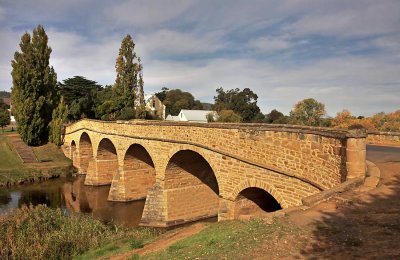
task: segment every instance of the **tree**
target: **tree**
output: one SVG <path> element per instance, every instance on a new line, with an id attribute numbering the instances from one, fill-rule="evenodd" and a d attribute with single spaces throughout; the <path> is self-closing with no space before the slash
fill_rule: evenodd
<path id="1" fill-rule="evenodd" d="M 236 113 L 232 110 L 221 110 L 218 115 L 218 117 L 217 121 L 220 122 L 227 122 L 238 123 L 242 122 L 242 119 L 240 115 Z"/>
<path id="2" fill-rule="evenodd" d="M 75 76 L 72 78 L 65 79 L 62 83 L 58 83 L 58 87 L 59 95 L 64 97 L 65 103 L 69 106 L 68 117 L 69 120 L 78 120 L 86 117 L 91 118 L 95 118 L 95 98 L 96 94 L 102 87 L 96 83 L 98 82 L 91 80 L 89 80 L 82 76 Z"/>
<path id="3" fill-rule="evenodd" d="M 18 131 L 23 141 L 29 145 L 37 145 L 48 139 L 48 126 L 51 119 L 52 112 L 57 100 L 56 86 L 57 82 L 57 77 L 53 68 L 49 64 L 50 55 L 52 50 L 48 45 L 48 38 L 43 27 L 40 24 L 33 32 L 32 39 L 29 33 L 25 33 L 21 38 L 20 47 L 21 51 L 15 52 L 12 62 L 12 76 L 13 80 L 12 95 L 13 113 L 18 124 Z"/>
<path id="4" fill-rule="evenodd" d="M 240 115 L 244 122 L 252 122 L 257 116 L 260 112 L 257 102 L 258 96 L 252 91 L 248 88 L 246 88 L 241 91 L 238 88 L 225 91 L 221 87 L 216 90 L 217 94 L 218 95 L 214 97 L 215 103 L 213 107 L 218 112 L 225 110 L 233 110 L 236 114 Z"/>
<path id="5" fill-rule="evenodd" d="M 134 50 L 135 45 L 133 42 L 132 37 L 128 34 L 122 41 L 118 57 L 117 57 L 115 66 L 117 74 L 113 89 L 115 102 L 117 111 L 115 111 L 118 117 L 122 110 L 126 111 L 126 108 L 129 107 L 135 110 L 136 106 L 144 105 L 143 82 L 144 84 L 142 72 L 143 67 L 140 62 L 140 58 L 138 58 Z"/>
<path id="6" fill-rule="evenodd" d="M 4 127 L 10 124 L 10 116 L 9 112 L 5 109 L 0 108 L 0 126 L 2 129 L 4 133 Z"/>
<path id="7" fill-rule="evenodd" d="M 280 124 L 285 121 L 285 117 L 284 114 L 275 109 L 272 109 L 270 113 L 266 115 L 266 120 L 265 118 L 266 123 L 272 124 L 275 123 L 279 122 L 279 124 Z"/>
<path id="8" fill-rule="evenodd" d="M 313 126 L 321 126 L 323 116 L 326 114 L 325 109 L 325 105 L 319 102 L 312 98 L 308 98 L 301 101 L 296 104 L 293 109 L 290 113 L 290 123 L 295 124 Z"/>
<path id="9" fill-rule="evenodd" d="M 182 91 L 183 90 L 178 89 L 174 89 L 168 91 L 163 102 L 166 107 L 166 114 L 169 115 L 178 115 L 181 109 L 196 109 L 200 110 L 203 108 L 200 101 L 195 99 L 191 93 Z"/>
<path id="10" fill-rule="evenodd" d="M 166 87 L 162 87 L 161 91 L 154 94 L 159 98 L 159 99 L 161 102 L 165 102 L 164 101 L 169 90 L 170 89 Z"/>
<path id="11" fill-rule="evenodd" d="M 64 101 L 64 97 L 62 96 L 58 106 L 53 110 L 52 116 L 52 120 L 50 126 L 50 128 L 49 141 L 59 146 L 62 144 L 61 136 L 62 132 L 61 132 L 63 124 L 66 122 L 68 114 L 68 107 L 65 103 Z"/>

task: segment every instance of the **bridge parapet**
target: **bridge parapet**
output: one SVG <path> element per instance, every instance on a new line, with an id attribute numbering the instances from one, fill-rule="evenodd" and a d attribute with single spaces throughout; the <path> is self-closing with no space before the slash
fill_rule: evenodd
<path id="1" fill-rule="evenodd" d="M 372 131 L 368 131 L 367 144 L 377 145 L 390 146 L 400 146 L 400 133 L 398 132 L 384 132 Z"/>
<path id="2" fill-rule="evenodd" d="M 82 120 L 67 127 L 66 134 L 72 133 L 81 130 L 86 130 L 102 134 L 113 135 L 180 144 L 188 144 L 211 150 L 220 154 L 237 158 L 246 162 L 264 167 L 274 171 L 307 179 L 317 184 L 323 189 L 330 188 L 347 179 L 348 169 L 346 153 L 347 140 L 365 139 L 365 133 L 346 130 L 301 126 L 254 124 L 220 124 L 216 123 L 210 124 L 149 121 L 123 121 L 111 122 L 91 120 Z M 357 159 L 362 160 L 365 148 L 353 146 L 353 142 L 349 142 L 351 150 L 360 149 L 362 154 Z M 364 141 L 358 141 L 358 146 L 362 146 Z"/>

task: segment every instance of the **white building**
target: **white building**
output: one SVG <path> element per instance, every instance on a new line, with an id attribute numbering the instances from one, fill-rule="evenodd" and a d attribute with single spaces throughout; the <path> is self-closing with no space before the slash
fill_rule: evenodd
<path id="1" fill-rule="evenodd" d="M 147 111 L 148 111 L 154 116 L 161 120 L 165 120 L 165 112 L 166 106 L 159 100 L 157 96 L 153 94 L 154 95 L 146 95 L 145 98 L 145 106 Z"/>
<path id="2" fill-rule="evenodd" d="M 182 109 L 178 115 L 179 116 L 173 116 L 169 115 L 166 119 L 168 121 L 177 121 L 190 122 L 207 123 L 207 115 L 211 113 L 212 114 L 213 114 L 215 120 L 217 118 L 217 114 L 215 111 L 205 110 L 186 110 Z"/>

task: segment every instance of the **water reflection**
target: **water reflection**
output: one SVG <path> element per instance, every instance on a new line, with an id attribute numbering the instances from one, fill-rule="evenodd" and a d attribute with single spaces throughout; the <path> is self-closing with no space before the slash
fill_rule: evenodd
<path id="1" fill-rule="evenodd" d="M 85 213 L 90 214 L 95 218 L 107 222 L 113 221 L 120 224 L 131 227 L 138 226 L 142 215 L 145 201 L 144 200 L 132 202 L 111 202 L 107 201 L 110 186 L 94 187 L 84 185 L 84 177 L 67 177 L 41 183 L 18 187 L 14 189 L 6 189 L 0 190 L 0 215 L 14 208 L 20 207 L 25 204 L 34 204 L 32 205 L 44 204 L 54 208 L 60 208 L 70 213 Z"/>

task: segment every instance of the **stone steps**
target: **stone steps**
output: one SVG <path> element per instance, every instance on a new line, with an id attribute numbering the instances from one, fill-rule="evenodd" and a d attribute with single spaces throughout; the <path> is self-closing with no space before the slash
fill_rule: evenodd
<path id="1" fill-rule="evenodd" d="M 19 156 L 23 163 L 37 163 L 38 161 L 31 147 L 25 144 L 22 140 L 19 135 L 11 135 L 7 137 L 9 138 L 11 145 L 12 145 Z"/>

